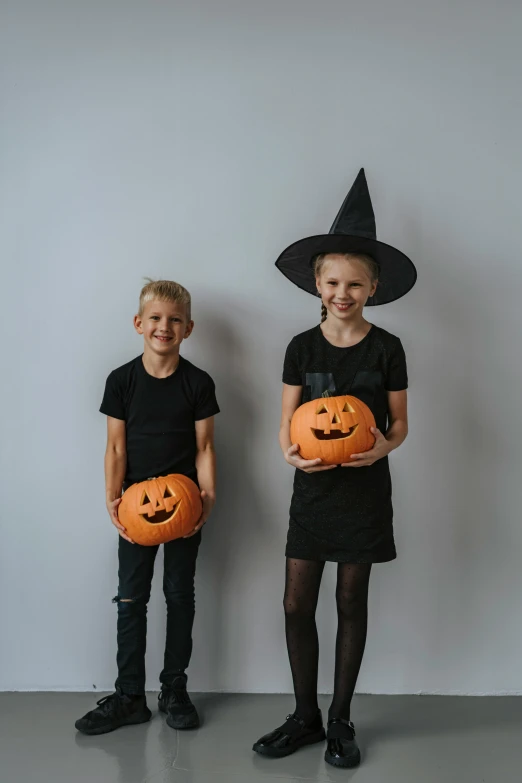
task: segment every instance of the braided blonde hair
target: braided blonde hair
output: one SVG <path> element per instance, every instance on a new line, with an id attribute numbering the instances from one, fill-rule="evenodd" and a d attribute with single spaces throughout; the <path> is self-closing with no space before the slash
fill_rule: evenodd
<path id="1" fill-rule="evenodd" d="M 378 282 L 379 276 L 379 265 L 369 254 L 352 252 L 352 253 L 335 254 L 341 256 L 347 260 L 357 260 L 364 264 L 370 276 L 372 283 Z M 325 260 L 329 254 L 324 253 L 316 255 L 313 265 L 314 274 L 316 278 L 320 276 Z M 327 319 L 327 309 L 323 302 L 321 302 L 321 324 Z"/>

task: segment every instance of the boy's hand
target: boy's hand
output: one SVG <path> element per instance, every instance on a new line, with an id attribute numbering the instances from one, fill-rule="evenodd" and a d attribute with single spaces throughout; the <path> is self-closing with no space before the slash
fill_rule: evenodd
<path id="1" fill-rule="evenodd" d="M 215 498 L 209 496 L 205 490 L 202 490 L 200 494 L 203 508 L 202 513 L 198 521 L 196 526 L 192 532 L 184 537 L 185 538 L 191 537 L 197 533 L 203 527 L 206 522 L 215 503 Z"/>
<path id="2" fill-rule="evenodd" d="M 379 429 L 371 427 L 371 431 L 374 435 L 376 439 L 375 443 L 372 449 L 366 452 L 350 455 L 354 461 L 349 463 L 343 463 L 341 467 L 357 467 L 370 466 L 380 459 L 388 455 L 391 450 L 390 445 Z"/>
<path id="3" fill-rule="evenodd" d="M 119 520 L 118 515 L 117 509 L 121 502 L 121 496 L 112 501 L 107 501 L 107 508 L 111 521 L 118 531 L 120 536 L 129 542 L 129 543 L 134 544 L 135 542 L 126 534 L 126 530 Z"/>
<path id="4" fill-rule="evenodd" d="M 322 460 L 319 458 L 312 460 L 304 460 L 299 454 L 299 444 L 293 444 L 287 451 L 285 455 L 286 461 L 293 466 L 307 473 L 311 473 L 328 470 L 338 467 L 336 465 L 322 465 Z"/>

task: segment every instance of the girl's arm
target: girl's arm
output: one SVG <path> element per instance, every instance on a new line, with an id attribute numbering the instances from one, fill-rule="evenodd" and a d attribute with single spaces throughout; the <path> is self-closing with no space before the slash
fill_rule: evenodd
<path id="1" fill-rule="evenodd" d="M 202 514 L 195 528 L 187 537 L 194 535 L 203 527 L 215 503 L 216 495 L 216 457 L 214 447 L 214 417 L 212 416 L 195 422 L 196 441 L 197 451 L 195 461 L 203 508 Z"/>
<path id="2" fill-rule="evenodd" d="M 296 386 L 283 384 L 282 401 L 282 411 L 279 435 L 279 441 L 284 455 L 288 462 L 286 455 L 292 445 L 290 435 L 290 425 L 293 414 L 300 404 L 302 393 L 302 386 Z"/>
<path id="3" fill-rule="evenodd" d="M 126 430 L 125 421 L 107 415 L 107 443 L 104 462 L 105 470 L 106 504 L 111 520 L 121 536 L 129 542 L 134 543 L 128 536 L 118 517 L 118 507 L 121 502 L 122 488 L 125 475 L 127 458 L 126 451 Z"/>
<path id="4" fill-rule="evenodd" d="M 388 397 L 389 419 L 389 426 L 385 438 L 388 443 L 390 452 L 400 446 L 406 438 L 408 433 L 407 394 L 407 390 L 391 391 L 387 392 Z"/>
<path id="5" fill-rule="evenodd" d="M 285 460 L 293 466 L 309 473 L 327 470 L 337 467 L 334 465 L 322 465 L 320 458 L 313 460 L 305 460 L 300 457 L 299 452 L 299 444 L 292 444 L 290 436 L 290 424 L 293 414 L 301 403 L 302 390 L 302 386 L 287 385 L 283 383 L 282 404 L 282 411 L 279 435 L 279 440 Z"/>
<path id="6" fill-rule="evenodd" d="M 344 463 L 342 467 L 358 468 L 372 465 L 378 460 L 386 456 L 392 451 L 400 446 L 406 438 L 408 431 L 407 406 L 407 390 L 387 391 L 389 412 L 388 411 L 389 426 L 385 436 L 376 428 L 371 429 L 376 439 L 373 448 L 366 452 L 351 455 L 353 461 L 349 463 Z"/>

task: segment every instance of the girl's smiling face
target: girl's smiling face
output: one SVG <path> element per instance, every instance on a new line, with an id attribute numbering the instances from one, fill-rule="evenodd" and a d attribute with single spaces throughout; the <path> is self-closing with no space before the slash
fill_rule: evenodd
<path id="1" fill-rule="evenodd" d="M 367 264 L 355 257 L 349 258 L 340 254 L 329 254 L 324 257 L 319 274 L 316 278 L 317 289 L 327 310 L 329 315 L 344 321 L 358 319 L 362 314 L 363 308 L 368 298 L 375 293 L 377 286 L 377 281 L 372 279 Z"/>

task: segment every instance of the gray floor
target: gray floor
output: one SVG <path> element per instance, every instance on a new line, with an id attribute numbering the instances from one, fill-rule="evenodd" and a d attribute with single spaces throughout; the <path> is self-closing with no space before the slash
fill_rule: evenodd
<path id="1" fill-rule="evenodd" d="M 199 783 L 245 783 L 346 780 L 353 778 L 362 783 L 519 783 L 522 779 L 522 697 L 495 698 L 355 696 L 353 714 L 363 755 L 363 765 L 356 771 L 338 770 L 324 763 L 322 743 L 302 750 L 290 757 L 276 761 L 262 758 L 250 750 L 255 738 L 278 725 L 293 708 L 293 698 L 283 695 L 196 694 L 194 698 L 204 722 L 200 730 L 177 733 L 166 726 L 163 715 L 156 712 L 155 693 L 147 697 L 154 714 L 150 724 L 125 728 L 100 737 L 86 737 L 75 732 L 74 720 L 92 707 L 100 695 L 52 693 L 1 693 L 0 698 L 0 783 Z M 328 710 L 328 698 L 320 697 L 323 714 Z"/>

